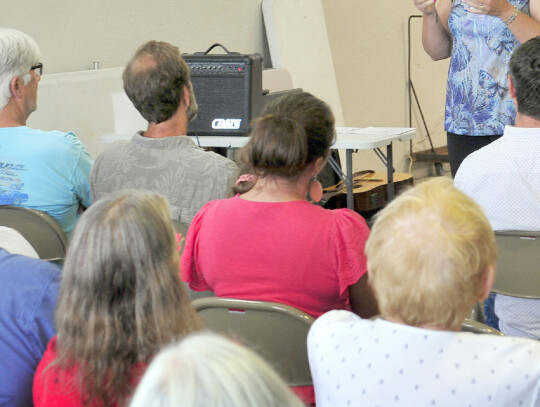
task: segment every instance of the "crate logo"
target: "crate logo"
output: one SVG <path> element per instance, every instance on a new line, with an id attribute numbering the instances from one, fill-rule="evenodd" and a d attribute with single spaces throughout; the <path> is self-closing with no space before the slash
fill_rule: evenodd
<path id="1" fill-rule="evenodd" d="M 212 121 L 212 128 L 215 129 L 239 129 L 241 125 L 242 121 L 242 119 L 229 119 L 217 118 Z"/>

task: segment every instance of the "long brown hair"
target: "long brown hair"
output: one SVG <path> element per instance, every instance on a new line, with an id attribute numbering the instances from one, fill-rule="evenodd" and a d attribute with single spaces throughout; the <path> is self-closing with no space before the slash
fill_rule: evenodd
<path id="1" fill-rule="evenodd" d="M 202 324 L 189 303 L 189 299 L 179 279 L 179 257 L 167 202 L 161 195 L 143 191 L 125 191 L 107 196 L 93 204 L 82 216 L 76 227 L 68 249 L 56 311 L 57 338 L 55 367 L 61 368 L 78 367 L 81 392 L 85 400 L 101 399 L 105 405 L 123 401 L 131 394 L 133 382 L 132 370 L 139 363 L 146 364 L 166 344 L 200 328 Z"/>

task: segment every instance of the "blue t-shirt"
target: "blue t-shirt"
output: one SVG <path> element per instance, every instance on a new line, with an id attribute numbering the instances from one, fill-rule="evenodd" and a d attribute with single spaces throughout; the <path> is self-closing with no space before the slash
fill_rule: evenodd
<path id="1" fill-rule="evenodd" d="M 34 259 L 19 255 L 12 255 L 0 248 L 0 407 L 21 407 L 32 406 L 32 391 L 33 375 L 50 339 L 54 336 L 53 314 L 57 299 L 61 273 L 59 267 L 45 261 Z"/>
<path id="2" fill-rule="evenodd" d="M 83 145 L 72 132 L 44 131 L 22 126 L 19 127 L 0 128 L 0 205 L 15 205 L 44 211 L 54 218 L 69 236 L 77 221 L 79 204 L 88 207 L 91 203 L 89 176 L 94 160 L 86 151 Z"/>
<path id="3" fill-rule="evenodd" d="M 445 130 L 452 133 L 463 135 L 502 135 L 505 126 L 514 124 L 516 111 L 508 90 L 507 76 L 509 71 L 509 63 L 512 53 L 519 43 L 512 33 L 498 17 L 486 15 L 477 15 L 466 11 L 468 6 L 460 0 L 454 0 L 448 23 L 453 39 L 453 45 L 448 77 L 445 117 Z M 522 12 L 529 14 L 529 0 L 508 0 Z"/>

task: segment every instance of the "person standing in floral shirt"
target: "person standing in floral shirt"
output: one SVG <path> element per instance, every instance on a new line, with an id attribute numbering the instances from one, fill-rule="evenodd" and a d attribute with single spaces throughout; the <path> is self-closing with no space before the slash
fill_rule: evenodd
<path id="1" fill-rule="evenodd" d="M 483 147 L 501 136 L 505 126 L 514 124 L 516 112 L 508 92 L 508 63 L 514 50 L 520 44 L 540 34 L 540 0 L 438 0 L 414 0 L 414 4 L 423 12 L 423 29 L 422 40 L 425 51 L 434 61 L 451 57 L 448 76 L 445 117 L 445 126 L 451 170 L 454 177 L 464 158 L 470 153 Z"/>

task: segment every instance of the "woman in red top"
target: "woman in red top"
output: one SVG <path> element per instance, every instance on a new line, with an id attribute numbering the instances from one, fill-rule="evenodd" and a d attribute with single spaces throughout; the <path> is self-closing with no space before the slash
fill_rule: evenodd
<path id="1" fill-rule="evenodd" d="M 200 328 L 201 324 L 178 277 L 179 259 L 167 201 L 157 194 L 138 191 L 126 191 L 110 195 L 93 204 L 81 217 L 72 237 L 66 258 L 56 313 L 57 336 L 51 340 L 34 378 L 34 406 L 114 406 L 124 404 L 133 391 L 150 359 L 166 344 Z"/>
<path id="2" fill-rule="evenodd" d="M 309 196 L 315 201 L 321 200 L 322 188 L 316 177 L 325 163 L 335 138 L 335 121 L 329 106 L 309 93 L 301 92 L 285 96 L 267 107 L 262 116 L 252 122 L 249 142 L 243 151 L 243 159 L 254 175 L 253 180 L 242 176 L 239 181 L 250 185 L 233 198 L 209 202 L 195 217 L 189 228 L 182 257 L 181 277 L 194 291 L 210 290 L 221 297 L 278 302 L 290 305 L 316 317 L 332 309 L 352 310 L 362 317 L 370 317 L 377 314 L 377 304 L 367 283 L 366 264 L 364 245 L 370 232 L 365 221 L 359 214 L 347 209 L 328 210 L 307 201 Z"/>

